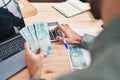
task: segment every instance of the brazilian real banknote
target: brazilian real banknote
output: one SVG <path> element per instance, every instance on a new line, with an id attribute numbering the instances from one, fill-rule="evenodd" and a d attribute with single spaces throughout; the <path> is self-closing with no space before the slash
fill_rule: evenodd
<path id="1" fill-rule="evenodd" d="M 35 23 L 37 24 L 33 24 L 25 27 L 21 30 L 20 29 L 20 33 L 26 41 L 27 43 L 28 41 L 28 45 L 29 44 L 32 51 L 36 53 L 38 53 L 41 47 L 42 48 L 45 50 L 46 55 L 51 54 L 53 53 L 52 48 L 50 41 L 50 38 L 48 28 L 47 23 Z"/>
<path id="2" fill-rule="evenodd" d="M 74 71 L 78 69 L 81 69 L 89 67 L 88 66 L 88 65 L 85 59 L 82 49 L 77 46 L 79 45 L 69 45 L 68 52 L 68 53 L 70 57 L 70 59 L 72 71 Z"/>
<path id="3" fill-rule="evenodd" d="M 47 54 L 49 54 L 53 53 L 50 41 L 50 38 L 48 29 L 47 24 L 41 23 L 37 24 L 35 24 L 35 28 L 37 39 L 38 44 L 41 44 L 39 46 L 43 48 L 45 49 L 43 50 L 45 50 Z"/>

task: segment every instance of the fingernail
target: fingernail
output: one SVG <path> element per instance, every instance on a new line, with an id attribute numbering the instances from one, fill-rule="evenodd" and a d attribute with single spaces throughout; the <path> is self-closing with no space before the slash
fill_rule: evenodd
<path id="1" fill-rule="evenodd" d="M 45 53 L 44 51 L 44 57 L 48 56 L 47 55 L 46 51 Z"/>

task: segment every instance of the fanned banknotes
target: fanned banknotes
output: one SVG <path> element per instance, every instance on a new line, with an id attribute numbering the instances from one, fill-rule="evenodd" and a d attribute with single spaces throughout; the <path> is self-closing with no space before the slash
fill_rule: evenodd
<path id="1" fill-rule="evenodd" d="M 35 23 L 37 24 L 33 24 L 23 28 L 21 31 L 20 29 L 20 33 L 23 37 L 28 43 L 30 46 L 32 51 L 36 53 L 38 53 L 40 48 L 42 47 L 45 51 L 46 53 L 46 55 L 51 54 L 53 53 L 52 48 L 50 41 L 49 33 L 47 23 Z"/>
<path id="2" fill-rule="evenodd" d="M 74 71 L 78 69 L 82 69 L 88 67 L 88 65 L 85 59 L 82 49 L 80 48 L 76 45 L 69 45 L 68 52 L 70 58 L 70 62 L 72 71 Z"/>

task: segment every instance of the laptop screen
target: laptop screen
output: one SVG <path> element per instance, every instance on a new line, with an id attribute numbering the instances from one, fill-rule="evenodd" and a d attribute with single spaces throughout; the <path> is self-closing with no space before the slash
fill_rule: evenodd
<path id="1" fill-rule="evenodd" d="M 5 41 L 14 36 L 17 34 L 18 34 L 19 30 L 25 26 L 22 15 L 21 14 L 20 9 L 18 4 L 18 0 L 0 0 L 0 43 Z"/>

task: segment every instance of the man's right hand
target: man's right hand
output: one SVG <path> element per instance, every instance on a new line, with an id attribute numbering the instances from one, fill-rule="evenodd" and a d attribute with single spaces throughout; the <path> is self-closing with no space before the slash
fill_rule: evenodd
<path id="1" fill-rule="evenodd" d="M 68 44 L 75 45 L 79 45 L 80 44 L 82 40 L 82 36 L 81 36 L 76 33 L 66 24 L 60 24 L 62 25 L 58 25 L 55 29 L 55 31 L 60 30 L 65 34 L 65 39 Z M 58 36 L 55 38 L 60 41 L 63 41 L 63 38 Z"/>
<path id="2" fill-rule="evenodd" d="M 42 64 L 43 66 L 44 53 L 43 55 L 44 51 L 45 50 L 41 49 L 39 54 L 36 54 L 33 52 L 32 51 L 27 43 L 25 42 L 24 46 L 25 48 L 25 53 L 24 57 L 27 65 L 27 67 L 29 71 L 30 78 L 41 78 Z"/>

